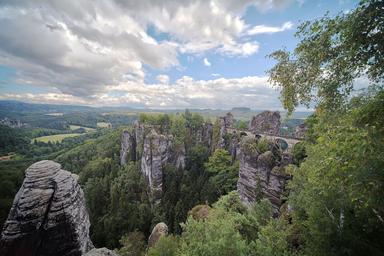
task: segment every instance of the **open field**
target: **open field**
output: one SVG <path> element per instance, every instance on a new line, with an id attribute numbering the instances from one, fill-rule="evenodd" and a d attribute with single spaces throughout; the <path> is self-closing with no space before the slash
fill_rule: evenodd
<path id="1" fill-rule="evenodd" d="M 32 143 L 35 140 L 39 142 L 44 142 L 46 143 L 50 141 L 51 142 L 60 142 L 64 139 L 66 138 L 79 136 L 82 134 L 78 133 L 72 133 L 68 134 L 61 134 L 45 136 L 39 137 L 32 139 Z"/>
<path id="2" fill-rule="evenodd" d="M 98 122 L 97 125 L 97 127 L 102 128 L 110 128 L 111 124 L 106 122 Z"/>
<path id="3" fill-rule="evenodd" d="M 51 116 L 63 116 L 63 113 L 48 113 L 44 115 Z"/>
<path id="4" fill-rule="evenodd" d="M 81 126 L 77 125 L 70 125 L 70 130 L 76 130 L 80 128 L 86 129 L 84 130 L 87 132 L 92 132 L 96 130 L 96 129 L 88 127 Z"/>

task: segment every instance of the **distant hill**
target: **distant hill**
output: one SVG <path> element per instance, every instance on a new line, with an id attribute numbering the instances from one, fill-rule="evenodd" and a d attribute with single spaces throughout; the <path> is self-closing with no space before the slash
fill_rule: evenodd
<path id="1" fill-rule="evenodd" d="M 235 111 L 250 112 L 251 110 L 251 109 L 247 107 L 235 107 L 230 111 Z"/>

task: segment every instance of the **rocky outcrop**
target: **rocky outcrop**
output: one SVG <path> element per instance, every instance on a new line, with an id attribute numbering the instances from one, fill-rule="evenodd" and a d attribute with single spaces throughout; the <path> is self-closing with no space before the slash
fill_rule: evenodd
<path id="1" fill-rule="evenodd" d="M 186 160 L 186 155 L 184 143 L 183 144 L 176 146 L 173 145 L 172 150 L 172 157 L 169 159 L 173 159 L 173 163 L 177 169 L 183 169 L 185 168 Z"/>
<path id="2" fill-rule="evenodd" d="M 202 127 L 200 143 L 201 143 L 206 146 L 206 147 L 211 148 L 212 144 L 213 129 L 213 125 L 210 123 L 204 123 L 203 127 Z"/>
<path id="3" fill-rule="evenodd" d="M 64 255 L 62 256 L 82 255 L 94 247 L 89 237 L 89 230 L 90 224 L 88 214 L 86 210 L 84 195 L 82 190 L 77 182 L 78 176 L 61 169 L 61 165 L 55 162 L 46 160 L 35 163 L 28 168 L 25 173 L 25 178 L 22 185 L 15 198 L 7 220 L 4 225 L 0 243 L 0 255 L 21 255 L 25 256 L 32 255 Z"/>
<path id="4" fill-rule="evenodd" d="M 219 118 L 220 129 L 219 136 L 218 148 L 225 148 L 227 143 L 226 142 L 226 136 L 228 132 L 228 129 L 233 128 L 234 119 L 232 114 L 230 113 L 228 113 L 224 116 Z"/>
<path id="5" fill-rule="evenodd" d="M 141 160 L 141 169 L 142 173 L 146 176 L 151 194 L 151 198 L 155 204 L 160 201 L 162 193 L 162 189 L 163 167 L 171 161 L 171 138 L 167 136 L 159 134 L 158 135 L 153 129 L 150 134 L 148 134 L 144 140 L 143 152 Z"/>
<path id="6" fill-rule="evenodd" d="M 240 146 L 241 134 L 235 131 L 233 132 L 235 133 L 231 134 L 231 139 L 228 150 L 231 156 L 233 162 L 239 158 L 240 152 Z"/>
<path id="7" fill-rule="evenodd" d="M 171 164 L 180 169 L 184 169 L 186 160 L 185 158 L 186 152 L 184 143 L 180 143 L 175 146 L 173 135 L 168 135 L 160 134 L 158 129 L 156 130 L 157 127 L 149 125 L 145 125 L 135 121 L 132 131 L 124 130 L 121 136 L 120 165 L 124 165 L 131 161 L 141 161 L 141 171 L 147 179 L 151 196 L 152 202 L 156 204 L 160 201 L 162 193 L 162 187 L 163 169 L 166 164 Z M 204 140 L 212 130 L 208 128 L 201 131 L 201 140 Z"/>
<path id="8" fill-rule="evenodd" d="M 142 154 L 143 150 L 143 146 L 146 130 L 147 130 L 144 125 L 137 121 L 136 120 L 133 127 L 134 129 L 134 134 L 136 142 L 136 160 L 141 159 Z"/>
<path id="9" fill-rule="evenodd" d="M 118 256 L 118 254 L 114 253 L 116 252 L 110 250 L 106 248 L 100 248 L 96 249 L 97 248 L 90 250 L 90 251 L 83 255 L 84 256 Z"/>
<path id="10" fill-rule="evenodd" d="M 136 161 L 136 134 L 127 130 L 124 130 L 122 134 L 121 141 L 120 160 L 120 164 L 123 165 L 127 164 L 130 161 Z"/>
<path id="11" fill-rule="evenodd" d="M 263 133 L 273 135 L 279 135 L 280 131 L 280 127 L 281 123 L 280 118 L 280 113 L 276 111 L 277 112 L 269 111 L 265 111 L 253 117 L 249 125 L 249 130 L 256 134 L 261 133 Z"/>
<path id="12" fill-rule="evenodd" d="M 284 167 L 293 162 L 292 161 L 291 153 L 282 153 L 273 147 L 273 143 L 270 143 L 269 150 L 263 152 L 259 152 L 257 139 L 249 138 L 244 138 L 241 144 L 240 152 L 240 163 L 239 178 L 237 186 L 238 192 L 241 200 L 245 205 L 250 206 L 259 199 L 266 198 L 271 202 L 275 214 L 278 214 L 280 207 L 283 203 L 282 198 L 285 188 L 286 183 L 290 176 L 284 173 Z"/>
<path id="13" fill-rule="evenodd" d="M 295 128 L 295 130 L 294 137 L 296 138 L 303 139 L 305 136 L 308 130 L 308 126 L 304 123 L 302 124 L 301 124 Z"/>
<path id="14" fill-rule="evenodd" d="M 148 240 L 148 247 L 153 247 L 159 240 L 162 236 L 166 236 L 168 233 L 168 227 L 165 223 L 161 222 L 154 227 L 150 236 Z"/>

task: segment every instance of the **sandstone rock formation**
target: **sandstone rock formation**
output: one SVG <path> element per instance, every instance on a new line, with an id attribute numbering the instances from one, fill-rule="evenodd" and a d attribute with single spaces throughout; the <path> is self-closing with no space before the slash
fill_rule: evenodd
<path id="1" fill-rule="evenodd" d="M 168 233 L 168 227 L 165 223 L 161 222 L 154 227 L 148 241 L 148 247 L 153 247 L 158 241 L 162 236 L 166 236 Z"/>
<path id="2" fill-rule="evenodd" d="M 121 137 L 120 164 L 124 165 L 131 161 L 140 161 L 141 167 L 141 172 L 146 176 L 148 183 L 151 196 L 152 202 L 156 204 L 160 201 L 162 193 L 162 187 L 163 169 L 166 164 L 171 164 L 180 169 L 184 169 L 186 160 L 185 158 L 186 154 L 184 143 L 175 144 L 173 136 L 166 134 L 161 134 L 162 129 L 153 125 L 145 125 L 135 121 L 132 131 L 124 130 Z M 199 137 L 199 143 L 211 144 L 212 136 L 212 125 L 205 125 L 202 129 L 198 131 Z"/>
<path id="3" fill-rule="evenodd" d="M 185 151 L 184 144 L 178 145 L 176 149 L 173 143 L 173 137 L 170 135 L 165 135 L 159 134 L 152 129 L 152 132 L 146 136 L 144 140 L 143 149 L 141 160 L 141 172 L 146 176 L 151 194 L 151 199 L 155 204 L 159 202 L 161 198 L 162 194 L 162 187 L 163 173 L 165 165 L 170 164 L 174 166 L 178 169 L 185 169 L 185 155 L 186 155 Z"/>
<path id="4" fill-rule="evenodd" d="M 120 160 L 120 164 L 123 165 L 127 164 L 127 162 L 132 161 L 136 161 L 136 136 L 134 133 L 127 131 L 129 130 L 124 130 L 122 134 L 121 141 Z"/>
<path id="5" fill-rule="evenodd" d="M 212 146 L 213 127 L 214 126 L 210 123 L 205 123 L 202 128 L 201 135 L 201 139 L 198 141 L 209 148 Z"/>
<path id="6" fill-rule="evenodd" d="M 249 206 L 254 203 L 257 199 L 266 198 L 271 202 L 275 214 L 278 214 L 282 201 L 282 195 L 285 189 L 285 185 L 290 176 L 284 173 L 284 167 L 293 162 L 290 153 L 275 152 L 279 149 L 273 148 L 273 143 L 270 143 L 268 151 L 260 152 L 257 149 L 257 140 L 252 138 L 244 138 L 241 144 L 239 179 L 237 186 L 238 192 L 241 200 L 244 204 Z"/>
<path id="7" fill-rule="evenodd" d="M 240 133 L 234 132 L 232 135 L 232 137 L 229 145 L 229 149 L 228 149 L 232 159 L 232 163 L 233 162 L 239 158 L 240 150 L 240 141 L 241 137 Z"/>
<path id="8" fill-rule="evenodd" d="M 90 223 L 86 209 L 84 195 L 82 190 L 77 182 L 78 176 L 61 169 L 61 165 L 55 162 L 46 160 L 35 163 L 28 168 L 25 173 L 25 178 L 22 185 L 15 198 L 7 220 L 4 225 L 0 243 L 0 256 L 21 255 L 25 256 L 32 255 L 64 255 L 62 256 L 82 255 L 94 247 L 89 237 L 89 231 Z"/>
<path id="9" fill-rule="evenodd" d="M 280 127 L 281 123 L 280 118 L 280 113 L 276 111 L 277 112 L 269 111 L 265 111 L 253 117 L 249 125 L 249 130 L 257 134 L 259 133 L 263 133 L 273 135 L 278 135 L 280 132 Z"/>
<path id="10" fill-rule="evenodd" d="M 227 116 L 219 117 L 220 129 L 219 140 L 218 144 L 218 148 L 225 148 L 226 144 L 226 136 L 228 132 L 227 130 L 231 128 L 233 128 L 233 124 L 234 120 L 233 116 L 230 112 L 225 115 Z"/>
<path id="11" fill-rule="evenodd" d="M 117 256 L 119 255 L 114 252 L 106 248 L 99 248 L 97 249 L 95 248 L 91 250 L 82 256 Z"/>
<path id="12" fill-rule="evenodd" d="M 297 138 L 301 139 L 304 138 L 308 130 L 308 126 L 304 123 L 302 124 L 301 124 L 295 128 L 295 132 L 294 136 Z"/>

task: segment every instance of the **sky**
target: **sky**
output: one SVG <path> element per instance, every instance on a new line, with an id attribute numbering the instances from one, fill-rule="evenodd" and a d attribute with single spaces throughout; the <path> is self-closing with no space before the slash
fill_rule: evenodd
<path id="1" fill-rule="evenodd" d="M 266 72 L 275 63 L 265 56 L 284 47 L 291 51 L 299 41 L 293 36 L 300 22 L 317 19 L 327 12 L 332 15 L 353 9 L 358 3 L 352 0 L 128 0 L 0 0 L 0 100 L 18 100 L 27 102 L 100 106 L 123 106 L 141 108 L 198 108 L 229 109 L 233 107 L 248 107 L 254 109 L 281 109 L 278 91 L 269 84 Z"/>

